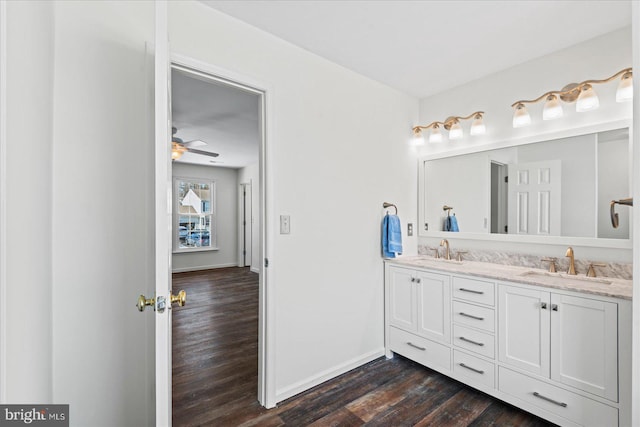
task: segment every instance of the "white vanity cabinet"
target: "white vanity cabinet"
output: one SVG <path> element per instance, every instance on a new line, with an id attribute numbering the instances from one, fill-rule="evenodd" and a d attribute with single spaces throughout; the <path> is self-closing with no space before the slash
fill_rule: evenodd
<path id="1" fill-rule="evenodd" d="M 389 321 L 391 325 L 433 340 L 447 343 L 450 342 L 450 279 L 448 275 L 436 274 L 419 270 L 396 267 L 389 267 L 389 283 L 388 287 L 389 305 Z"/>
<path id="2" fill-rule="evenodd" d="M 471 275 L 468 267 L 463 274 L 456 272 L 450 267 L 442 270 L 407 266 L 388 261 L 385 265 L 385 341 L 387 358 L 397 353 L 516 406 L 562 426 L 630 426 L 631 370 L 631 300 L 547 286 L 509 282 Z"/>
<path id="3" fill-rule="evenodd" d="M 499 358 L 501 362 L 616 402 L 618 395 L 618 363 L 617 304 L 592 298 L 572 296 L 534 289 L 511 286 L 501 284 L 498 288 L 499 298 Z"/>

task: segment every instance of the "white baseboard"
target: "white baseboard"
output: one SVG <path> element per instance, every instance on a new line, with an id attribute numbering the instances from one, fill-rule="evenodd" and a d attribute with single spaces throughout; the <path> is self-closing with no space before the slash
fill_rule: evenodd
<path id="1" fill-rule="evenodd" d="M 352 359 L 334 367 L 326 370 L 304 380 L 276 391 L 276 402 L 278 403 L 300 393 L 347 372 L 374 360 L 385 354 L 384 347 L 356 358 Z"/>
<path id="2" fill-rule="evenodd" d="M 187 272 L 204 270 L 222 268 L 233 267 L 237 267 L 237 263 L 229 263 L 225 264 L 210 265 L 198 266 L 194 266 L 177 268 L 173 268 L 172 271 L 174 273 Z"/>
<path id="3" fill-rule="evenodd" d="M 258 274 L 260 273 L 260 269 L 258 268 L 251 267 L 250 270 L 252 272 Z"/>

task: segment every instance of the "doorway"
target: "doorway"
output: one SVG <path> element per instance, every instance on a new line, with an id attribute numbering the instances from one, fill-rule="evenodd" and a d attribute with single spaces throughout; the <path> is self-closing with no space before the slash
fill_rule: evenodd
<path id="1" fill-rule="evenodd" d="M 504 234 L 508 233 L 508 172 L 508 165 L 493 161 L 491 161 L 491 201 L 490 232 L 497 234 Z"/>
<path id="2" fill-rule="evenodd" d="M 259 261 L 264 257 L 265 234 L 262 226 L 264 222 L 264 155 L 265 141 L 264 122 L 265 92 L 205 71 L 181 60 L 172 62 L 171 68 L 172 90 L 171 104 L 173 133 L 172 144 L 172 176 L 176 182 L 194 182 L 202 188 L 211 189 L 210 199 L 198 199 L 199 212 L 194 212 L 193 194 L 189 195 L 189 203 L 178 200 L 179 193 L 174 190 L 173 227 L 174 231 L 172 265 L 174 289 L 191 288 L 183 311 L 190 310 L 188 324 L 208 329 L 209 334 L 200 333 L 192 334 L 186 346 L 181 342 L 178 357 L 174 343 L 174 370 L 178 362 L 181 367 L 174 372 L 173 391 L 182 386 L 180 409 L 175 407 L 176 401 L 174 395 L 174 410 L 184 411 L 184 386 L 191 388 L 187 395 L 211 392 L 233 399 L 234 387 L 225 388 L 219 372 L 229 369 L 251 376 L 249 383 L 254 385 L 251 398 L 264 404 L 265 398 L 263 375 L 264 317 L 263 291 L 266 281 Z M 228 322 L 220 322 L 221 311 L 239 325 L 250 325 L 244 329 L 244 339 L 253 342 L 238 355 L 213 344 L 228 339 Z M 180 315 L 177 309 L 174 314 L 174 342 L 179 342 L 177 327 L 184 326 L 176 317 Z M 250 194 L 240 205 L 238 197 L 239 185 Z M 250 364 L 253 370 L 246 368 L 247 351 L 253 352 L 250 359 L 259 362 Z M 203 364 L 219 368 L 210 370 L 211 378 L 205 378 Z M 191 217 L 210 213 L 210 219 L 193 221 Z M 241 307 L 233 302 L 252 300 Z M 198 196 L 206 192 L 193 191 Z M 187 403 L 187 410 L 195 409 Z M 247 224 L 240 227 L 247 217 Z"/>

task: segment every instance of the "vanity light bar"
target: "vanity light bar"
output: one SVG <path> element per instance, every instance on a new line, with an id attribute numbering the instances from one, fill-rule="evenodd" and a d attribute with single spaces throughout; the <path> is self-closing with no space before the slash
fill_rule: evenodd
<path id="1" fill-rule="evenodd" d="M 435 121 L 425 126 L 420 125 L 413 127 L 414 145 L 424 145 L 425 141 L 422 134 L 422 130 L 430 129 L 429 143 L 436 143 L 442 141 L 442 134 L 440 130 L 440 126 L 449 131 L 449 140 L 461 139 L 463 135 L 463 130 L 459 121 L 473 119 L 469 132 L 471 136 L 483 134 L 487 131 L 483 121 L 484 112 L 477 111 L 465 117 L 459 116 L 451 116 L 442 121 Z"/>
<path id="2" fill-rule="evenodd" d="M 525 104 L 534 104 L 544 99 L 545 103 L 543 109 L 543 120 L 552 120 L 557 119 L 563 116 L 563 111 L 560 101 L 568 103 L 576 102 L 576 112 L 583 112 L 590 111 L 599 108 L 599 99 L 593 88 L 593 84 L 603 84 L 620 77 L 620 82 L 616 94 L 616 102 L 623 102 L 633 99 L 632 67 L 621 70 L 606 79 L 598 80 L 587 80 L 580 83 L 571 83 L 565 86 L 561 90 L 551 91 L 547 92 L 532 100 L 520 100 L 513 103 L 511 108 L 514 108 L 513 123 L 513 127 L 517 128 L 529 125 L 531 122 L 531 118 L 526 108 Z"/>

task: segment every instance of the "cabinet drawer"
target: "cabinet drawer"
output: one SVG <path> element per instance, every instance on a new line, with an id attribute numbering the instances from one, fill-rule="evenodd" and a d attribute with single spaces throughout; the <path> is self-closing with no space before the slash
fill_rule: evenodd
<path id="1" fill-rule="evenodd" d="M 453 328 L 454 337 L 453 341 L 456 346 L 463 348 L 490 358 L 495 358 L 495 340 L 493 335 L 478 331 L 459 325 L 454 325 Z"/>
<path id="2" fill-rule="evenodd" d="M 492 333 L 495 332 L 494 310 L 489 308 L 482 307 L 458 301 L 453 301 L 453 321 L 457 323 L 481 329 Z"/>
<path id="3" fill-rule="evenodd" d="M 494 389 L 495 385 L 494 377 L 495 371 L 495 365 L 492 363 L 456 350 L 454 350 L 454 358 L 453 371 L 458 374 L 466 377 L 474 381 L 485 385 Z"/>
<path id="4" fill-rule="evenodd" d="M 601 403 L 518 373 L 512 371 L 503 367 L 499 367 L 499 390 L 535 406 L 553 413 L 584 426 L 618 426 L 618 413 L 617 409 Z"/>
<path id="5" fill-rule="evenodd" d="M 494 306 L 494 291 L 495 283 L 463 277 L 457 277 L 455 276 L 452 278 L 453 282 L 453 297 L 455 298 L 487 305 Z"/>
<path id="6" fill-rule="evenodd" d="M 450 361 L 450 348 L 402 330 L 390 326 L 390 337 L 389 341 L 391 350 L 408 358 L 429 367 L 439 368 L 443 368 L 447 370 L 451 370 Z"/>

